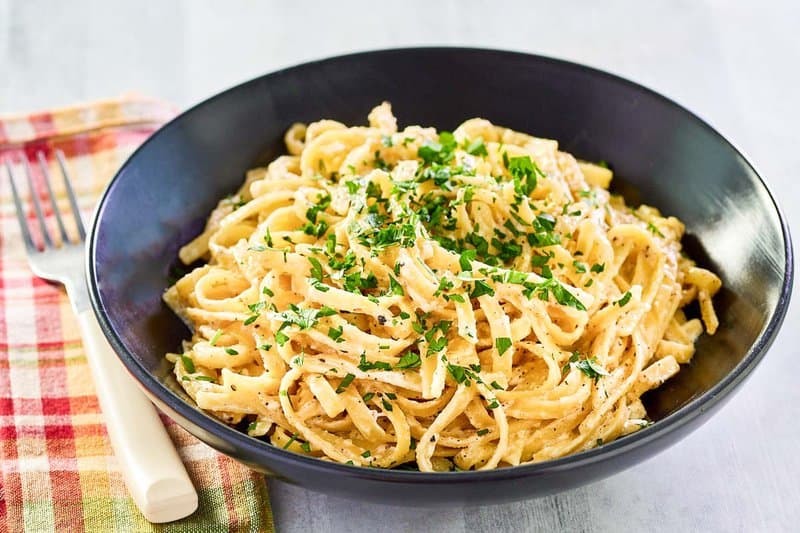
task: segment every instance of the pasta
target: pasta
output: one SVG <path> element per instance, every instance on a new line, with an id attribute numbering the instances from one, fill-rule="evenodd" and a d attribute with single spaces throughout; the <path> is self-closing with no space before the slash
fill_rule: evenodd
<path id="1" fill-rule="evenodd" d="M 711 300 L 722 284 L 716 274 L 698 267 L 681 253 L 682 222 L 645 205 L 634 209 L 608 191 L 613 173 L 603 165 L 583 162 L 558 149 L 557 142 L 506 129 L 482 119 L 469 119 L 451 133 L 413 125 L 399 131 L 388 102 L 371 110 L 368 127 L 349 127 L 332 120 L 293 125 L 284 136 L 288 152 L 264 168 L 250 170 L 239 193 L 219 202 L 202 234 L 179 250 L 183 263 L 204 262 L 167 289 L 163 299 L 194 331 L 181 353 L 167 354 L 179 382 L 200 409 L 278 447 L 340 463 L 385 468 L 409 465 L 424 471 L 488 469 L 556 458 L 594 447 L 649 424 L 640 396 L 675 374 L 694 354 L 694 342 L 704 329 L 713 334 L 719 324 Z M 697 300 L 702 319 L 686 317 L 683 307 Z"/>

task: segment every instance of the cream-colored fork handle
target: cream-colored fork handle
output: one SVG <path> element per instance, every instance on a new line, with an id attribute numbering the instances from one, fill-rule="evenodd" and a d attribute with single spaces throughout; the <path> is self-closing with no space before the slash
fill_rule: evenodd
<path id="1" fill-rule="evenodd" d="M 78 314 L 80 328 L 99 401 L 113 449 L 131 496 L 147 520 L 154 523 L 161 523 L 180 519 L 194 512 L 198 504 L 197 494 L 175 449 L 154 407 L 124 368 L 105 338 L 92 311 L 86 310 Z"/>

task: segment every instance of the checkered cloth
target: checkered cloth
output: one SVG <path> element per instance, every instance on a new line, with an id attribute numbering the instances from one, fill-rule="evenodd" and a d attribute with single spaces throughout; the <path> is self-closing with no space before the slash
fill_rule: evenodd
<path id="1" fill-rule="evenodd" d="M 75 319 L 63 288 L 37 279 L 29 270 L 6 177 L 1 177 L 0 196 L 0 459 L 2 467 L 0 482 L 0 532 L 38 531 L 101 532 L 189 531 L 206 532 L 238 531 L 273 532 L 271 511 L 264 478 L 197 441 L 168 418 L 162 417 L 199 494 L 199 508 L 190 518 L 168 524 L 152 525 L 143 518 L 127 493 L 108 440 Z M 175 112 L 169 105 L 135 96 L 24 116 L 0 117 L 0 161 L 11 160 L 17 175 L 22 175 L 18 161 L 27 156 L 42 192 L 36 161 L 37 151 L 43 151 L 53 166 L 55 148 L 65 152 L 80 205 L 87 215 L 105 184 L 131 152 Z M 68 205 L 60 178 L 55 180 L 55 194 L 65 212 Z"/>

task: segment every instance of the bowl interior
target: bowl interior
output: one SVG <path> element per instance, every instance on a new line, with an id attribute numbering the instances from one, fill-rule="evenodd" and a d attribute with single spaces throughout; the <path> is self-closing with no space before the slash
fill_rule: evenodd
<path id="1" fill-rule="evenodd" d="M 478 116 L 504 126 L 559 140 L 561 148 L 585 160 L 607 160 L 615 171 L 615 187 L 631 202 L 646 202 L 686 222 L 685 246 L 690 255 L 722 276 L 724 288 L 716 299 L 721 325 L 718 334 L 700 338 L 695 359 L 679 375 L 645 397 L 650 415 L 656 422 L 717 385 L 745 358 L 775 316 L 781 299 L 787 297 L 787 245 L 778 211 L 767 190 L 747 161 L 722 137 L 689 112 L 653 92 L 610 75 L 573 64 L 520 54 L 465 49 L 409 49 L 355 55 L 303 65 L 256 79 L 202 103 L 162 129 L 125 164 L 103 197 L 94 231 L 89 269 L 95 305 L 128 366 L 135 372 L 164 376 L 163 356 L 188 336 L 188 329 L 160 302 L 180 246 L 198 234 L 216 201 L 238 188 L 246 170 L 283 153 L 282 134 L 292 122 L 331 118 L 350 124 L 364 123 L 371 106 L 388 99 L 401 125 L 422 124 L 450 130 L 467 118 Z M 164 399 L 169 393 L 152 391 Z"/>

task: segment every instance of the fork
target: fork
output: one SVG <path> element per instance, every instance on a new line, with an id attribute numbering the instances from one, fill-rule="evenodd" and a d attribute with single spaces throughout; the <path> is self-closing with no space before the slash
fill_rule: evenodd
<path id="1" fill-rule="evenodd" d="M 55 154 L 63 177 L 71 212 L 78 234 L 77 241 L 70 238 L 53 194 L 52 180 L 45 154 L 38 152 L 37 157 L 58 230 L 54 236 L 48 230 L 40 201 L 33 181 L 31 167 L 26 156 L 22 162 L 42 242 L 41 249 L 34 241 L 23 204 L 17 189 L 11 165 L 7 159 L 5 164 L 21 231 L 31 269 L 38 277 L 64 285 L 77 317 L 89 364 L 113 449 L 128 489 L 137 506 L 148 521 L 155 523 L 169 522 L 190 515 L 198 506 L 198 497 L 183 465 L 154 407 L 127 373 L 105 338 L 89 305 L 87 283 L 84 275 L 86 234 L 63 154 L 59 149 Z"/>

